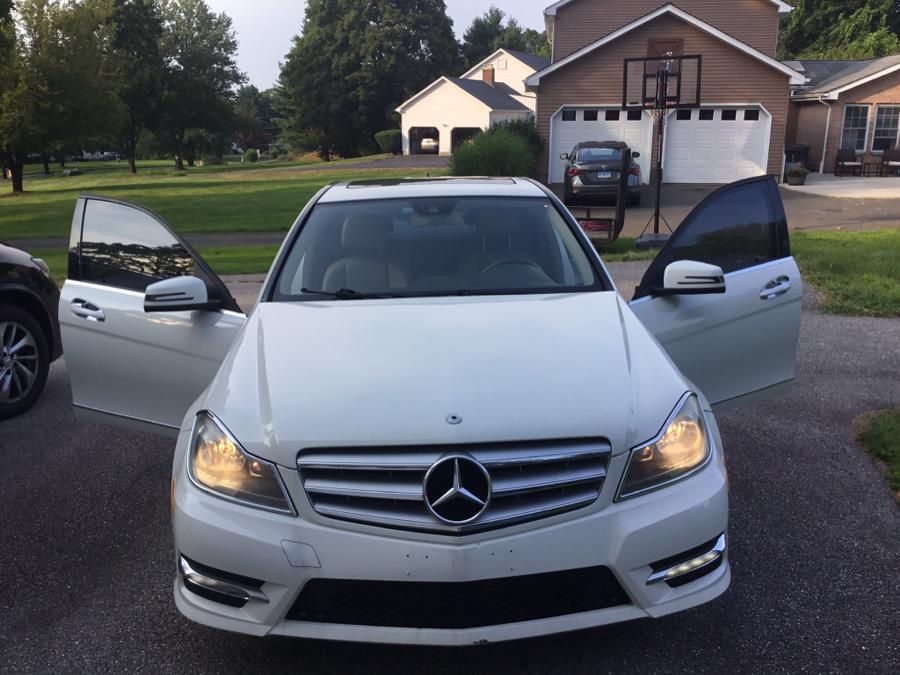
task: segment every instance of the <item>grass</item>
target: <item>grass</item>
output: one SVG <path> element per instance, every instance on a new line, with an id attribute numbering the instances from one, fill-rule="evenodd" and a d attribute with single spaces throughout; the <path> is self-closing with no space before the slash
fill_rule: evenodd
<path id="1" fill-rule="evenodd" d="M 822 295 L 824 311 L 836 314 L 882 317 L 900 317 L 900 228 L 873 231 L 853 232 L 839 231 L 795 232 L 791 235 L 793 251 L 806 281 L 811 282 Z"/>
<path id="2" fill-rule="evenodd" d="M 637 249 L 635 246 L 635 238 L 621 237 L 613 245 L 606 245 L 599 243 L 594 244 L 601 257 L 606 262 L 650 261 L 657 256 L 659 250 L 647 249 Z"/>
<path id="3" fill-rule="evenodd" d="M 82 176 L 63 178 L 59 176 L 26 179 L 26 194 L 12 195 L 7 184 L 0 185 L 0 240 L 22 238 L 67 238 L 76 197 L 82 193 L 94 193 L 136 202 L 155 210 L 181 233 L 226 232 L 270 232 L 287 230 L 303 206 L 315 192 L 327 183 L 343 179 L 424 175 L 427 171 L 385 170 L 353 170 L 346 160 L 322 165 L 322 171 L 291 171 L 301 165 L 284 162 L 274 162 L 249 166 L 200 167 L 181 172 L 151 163 L 141 168 L 138 176 L 131 176 L 124 167 L 108 161 L 87 165 Z"/>
<path id="4" fill-rule="evenodd" d="M 900 500 L 900 408 L 869 413 L 858 418 L 854 423 L 854 429 L 857 441 L 863 446 L 878 460 L 885 472 L 888 482 L 896 497 Z"/>

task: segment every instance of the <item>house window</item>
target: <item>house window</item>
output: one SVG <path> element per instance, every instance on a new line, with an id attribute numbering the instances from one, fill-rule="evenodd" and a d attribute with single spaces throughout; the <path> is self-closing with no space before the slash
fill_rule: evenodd
<path id="1" fill-rule="evenodd" d="M 676 113 L 676 119 L 680 121 L 690 121 L 692 118 L 692 109 L 679 109 Z"/>
<path id="2" fill-rule="evenodd" d="M 758 121 L 760 118 L 760 111 L 757 109 L 749 109 L 744 111 L 744 121 Z"/>
<path id="3" fill-rule="evenodd" d="M 643 118 L 643 112 L 639 110 L 630 110 L 627 114 L 628 121 L 641 121 Z"/>
<path id="4" fill-rule="evenodd" d="M 607 110 L 605 114 L 605 121 L 619 121 L 620 117 L 620 110 Z"/>
<path id="5" fill-rule="evenodd" d="M 866 105 L 847 105 L 845 108 L 842 134 L 841 139 L 841 149 L 846 150 L 854 150 L 860 153 L 865 153 L 867 141 L 869 107 Z"/>
<path id="6" fill-rule="evenodd" d="M 737 111 L 732 109 L 727 109 L 722 111 L 721 119 L 724 121 L 735 121 L 737 117 Z"/>
<path id="7" fill-rule="evenodd" d="M 562 120 L 566 122 L 576 121 L 576 111 L 572 110 L 564 110 L 562 113 Z"/>
<path id="8" fill-rule="evenodd" d="M 701 109 L 699 112 L 699 120 L 704 121 L 712 121 L 714 118 L 714 110 L 710 109 Z"/>
<path id="9" fill-rule="evenodd" d="M 900 143 L 900 105 L 891 105 L 889 106 L 878 106 L 877 110 L 872 152 L 881 152 L 892 149 Z"/>
<path id="10" fill-rule="evenodd" d="M 585 110 L 583 116 L 584 121 L 598 121 L 598 110 Z"/>

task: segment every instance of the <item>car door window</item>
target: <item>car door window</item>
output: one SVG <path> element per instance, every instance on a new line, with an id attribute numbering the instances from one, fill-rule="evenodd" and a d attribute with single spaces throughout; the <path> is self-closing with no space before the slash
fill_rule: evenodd
<path id="1" fill-rule="evenodd" d="M 202 260 L 164 224 L 148 212 L 134 205 L 103 199 L 89 198 L 84 200 L 83 208 L 76 209 L 76 217 L 81 213 L 82 221 L 80 243 L 74 233 L 72 243 L 75 255 L 70 257 L 69 277 L 80 281 L 133 291 L 143 292 L 148 285 L 165 279 L 190 275 L 203 279 L 207 286 L 210 299 L 219 301 L 221 308 L 235 311 L 239 309 L 227 289 Z"/>
<path id="2" fill-rule="evenodd" d="M 780 199 L 772 198 L 778 189 L 771 177 L 760 177 L 734 183 L 716 191 L 697 206 L 680 225 L 651 265 L 636 292 L 635 299 L 653 294 L 654 289 L 662 288 L 664 270 L 670 263 L 682 260 L 692 260 L 720 266 L 726 274 L 753 267 L 790 255 L 785 218 Z"/>

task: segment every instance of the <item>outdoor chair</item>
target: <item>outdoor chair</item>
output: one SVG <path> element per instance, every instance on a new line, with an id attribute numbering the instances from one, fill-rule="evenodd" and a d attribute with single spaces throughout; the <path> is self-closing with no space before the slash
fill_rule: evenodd
<path id="1" fill-rule="evenodd" d="M 842 149 L 838 151 L 835 166 L 834 175 L 839 177 L 844 175 L 844 169 L 850 169 L 851 175 L 862 176 L 863 163 L 857 156 L 855 150 L 849 149 Z"/>
<path id="2" fill-rule="evenodd" d="M 882 169 L 883 175 L 896 175 L 900 174 L 900 147 L 895 147 L 885 151 L 882 157 Z"/>

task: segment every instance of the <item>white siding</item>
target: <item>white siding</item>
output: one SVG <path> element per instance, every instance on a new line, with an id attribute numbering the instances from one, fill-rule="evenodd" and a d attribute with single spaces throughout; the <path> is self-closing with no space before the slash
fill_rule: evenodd
<path id="1" fill-rule="evenodd" d="M 413 127 L 436 127 L 440 135 L 440 154 L 451 155 L 451 138 L 453 128 L 476 128 L 487 129 L 491 121 L 489 108 L 450 82 L 444 81 L 411 105 L 402 116 L 403 154 L 410 154 L 410 141 L 409 130 Z"/>
<path id="2" fill-rule="evenodd" d="M 484 65 L 494 65 L 495 75 L 495 82 L 506 84 L 521 95 L 518 100 L 534 112 L 536 108 L 536 95 L 531 92 L 526 92 L 524 80 L 535 72 L 534 70 L 517 59 L 505 54 L 501 53 Z M 463 76 L 468 79 L 483 80 L 482 67 Z"/>

